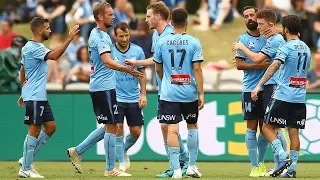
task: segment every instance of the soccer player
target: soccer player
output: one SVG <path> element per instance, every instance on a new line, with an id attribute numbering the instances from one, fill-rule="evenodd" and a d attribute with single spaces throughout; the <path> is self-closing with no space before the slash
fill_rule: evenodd
<path id="1" fill-rule="evenodd" d="M 32 40 L 28 41 L 22 49 L 22 56 L 20 74 L 20 81 L 22 88 L 21 96 L 17 102 L 20 107 L 26 106 L 26 111 L 23 123 L 28 125 L 28 133 L 25 138 L 23 152 L 23 157 L 19 160 L 19 164 L 22 166 L 19 171 L 18 176 L 22 178 L 44 178 L 35 169 L 33 165 L 33 158 L 41 149 L 56 130 L 56 126 L 50 104 L 47 100 L 46 86 L 48 67 L 47 60 L 58 60 L 78 32 L 79 25 L 76 25 L 70 29 L 67 40 L 58 48 L 52 51 L 46 48 L 43 44 L 44 41 L 49 39 L 51 31 L 50 28 L 49 21 L 40 17 L 35 17 L 30 23 L 32 34 Z M 41 130 L 42 125 L 45 127 Z"/>
<path id="2" fill-rule="evenodd" d="M 138 139 L 141 133 L 141 128 L 144 123 L 142 108 L 145 108 L 147 103 L 146 92 L 146 78 L 138 79 L 126 73 L 120 72 L 116 72 L 117 82 L 116 86 L 116 90 L 118 106 L 118 121 L 118 126 L 116 144 L 116 151 L 117 157 L 120 163 L 119 168 L 124 171 L 130 167 L 130 162 L 129 158 L 127 154 L 128 149 L 134 145 Z M 112 59 L 117 60 L 120 64 L 124 65 L 124 61 L 127 59 L 146 59 L 142 48 L 130 42 L 130 31 L 127 23 L 121 22 L 114 26 L 114 31 L 116 42 L 112 47 Z M 130 130 L 130 134 L 126 138 L 125 144 L 124 141 L 123 127 L 124 118 L 125 116 Z M 134 67 L 139 71 L 145 75 L 145 71 L 144 67 Z M 138 86 L 138 82 L 140 85 L 140 91 Z"/>
<path id="3" fill-rule="evenodd" d="M 147 7 L 146 20 L 148 24 L 150 29 L 154 29 L 157 30 L 153 33 L 152 40 L 152 47 L 151 51 L 155 54 L 156 48 L 155 48 L 158 41 L 162 38 L 172 33 L 174 28 L 169 24 L 168 25 L 168 20 L 170 13 L 169 9 L 165 5 L 163 2 L 157 2 L 152 4 Z M 183 168 L 182 171 L 185 175 L 187 168 L 187 162 L 189 158 L 182 141 L 179 133 L 178 135 L 180 147 L 180 163 Z M 126 60 L 126 63 L 133 66 L 152 66 L 156 63 L 153 62 L 153 57 L 145 60 Z M 159 119 L 163 136 L 165 148 L 168 156 L 167 133 L 167 124 Z M 156 175 L 157 178 L 167 178 L 173 176 L 173 171 L 170 163 L 170 169 L 165 171 L 162 173 Z M 156 75 L 157 80 L 159 88 L 159 93 L 161 88 L 161 82 L 158 76 Z"/>
<path id="4" fill-rule="evenodd" d="M 276 55 L 278 49 L 281 45 L 285 43 L 282 35 L 278 34 L 275 34 L 268 38 L 267 37 L 266 45 L 258 52 L 253 52 L 243 44 L 240 42 L 233 44 L 233 49 L 237 50 L 241 50 L 247 57 L 255 63 L 258 64 L 268 59 L 271 63 L 273 61 Z M 272 10 L 261 10 L 257 12 L 257 17 L 258 29 L 260 34 L 264 35 L 263 32 L 266 32 L 267 29 L 274 28 L 276 23 L 276 18 L 277 20 L 276 13 Z M 270 101 L 272 95 L 276 88 L 277 84 L 277 80 L 279 76 L 278 71 L 276 71 L 275 75 L 268 81 L 264 85 L 263 95 L 262 98 L 264 110 L 265 113 L 266 108 Z M 259 152 L 258 163 L 262 165 L 258 166 L 262 177 L 265 173 L 264 159 L 267 148 L 267 140 L 262 136 L 258 136 L 264 140 L 262 141 L 258 141 L 258 146 L 261 150 Z M 284 136 L 280 128 L 276 130 L 278 135 L 282 142 L 283 147 L 286 151 L 287 147 L 287 144 Z M 274 157 L 275 163 L 275 169 L 279 161 L 277 156 Z"/>
<path id="5" fill-rule="evenodd" d="M 129 73 L 138 78 L 142 78 L 144 74 L 129 67 L 124 66 L 111 59 L 111 47 L 112 45 L 111 40 L 107 32 L 108 28 L 111 27 L 114 19 L 114 15 L 113 10 L 110 4 L 105 2 L 100 3 L 96 3 L 93 8 L 93 14 L 97 24 L 97 27 L 92 30 L 89 37 L 88 44 L 92 73 L 90 77 L 90 87 L 89 89 L 95 115 L 96 115 L 96 119 L 99 124 L 105 124 L 104 128 L 99 128 L 90 133 L 86 139 L 75 148 L 69 148 L 67 152 L 73 164 L 78 172 L 82 174 L 82 170 L 80 164 L 82 152 L 83 153 L 102 139 L 104 139 L 104 143 L 106 163 L 106 169 L 103 176 L 131 176 L 131 174 L 126 173 L 115 167 L 116 154 L 115 150 L 117 126 L 117 121 L 116 117 L 118 114 L 118 110 L 116 98 L 116 81 L 115 70 L 120 71 L 125 73 Z"/>
<path id="6" fill-rule="evenodd" d="M 186 33 L 188 13 L 185 9 L 177 8 L 171 14 L 174 29 L 173 33 L 162 38 L 157 42 L 155 51 L 154 60 L 156 63 L 156 71 L 162 81 L 161 83 L 159 109 L 159 119 L 161 123 L 166 123 L 167 125 L 168 156 L 174 172 L 172 178 L 182 178 L 182 171 L 179 163 L 180 147 L 180 143 L 178 139 L 179 126 L 179 122 L 182 121 L 182 116 L 186 120 L 188 129 L 188 137 L 187 144 L 189 152 L 189 163 L 186 174 L 193 177 L 202 177 L 196 165 L 196 162 L 199 144 L 197 120 L 199 111 L 203 108 L 204 104 L 203 78 L 201 66 L 201 62 L 203 61 L 202 48 L 199 40 L 187 34 Z"/>
<path id="7" fill-rule="evenodd" d="M 247 129 L 245 138 L 249 156 L 251 162 L 252 168 L 249 176 L 254 177 L 258 177 L 265 174 L 265 168 L 264 163 L 259 163 L 258 162 L 258 154 L 262 155 L 260 160 L 263 162 L 264 156 L 268 143 L 265 139 L 264 135 L 260 132 L 259 137 L 257 142 L 256 134 L 259 122 L 264 116 L 264 112 L 262 99 L 263 89 L 259 92 L 259 97 L 262 97 L 256 102 L 252 101 L 251 96 L 251 92 L 260 80 L 264 73 L 264 69 L 268 67 L 269 63 L 265 60 L 257 65 L 240 50 L 237 50 L 235 60 L 236 58 L 236 63 L 237 69 L 245 71 L 244 72 L 242 100 L 242 104 L 244 120 L 246 120 L 247 125 Z M 257 19 L 256 15 L 259 10 L 254 7 L 248 6 L 243 9 L 243 14 L 244 20 L 248 30 L 247 32 L 243 34 L 238 38 L 238 42 L 240 42 L 249 48 L 252 52 L 258 53 L 265 46 L 266 42 L 266 38 L 259 33 Z"/>
<path id="8" fill-rule="evenodd" d="M 283 33 L 286 43 L 280 47 L 274 60 L 260 81 L 251 94 L 251 98 L 255 101 L 259 100 L 258 93 L 261 88 L 273 75 L 280 67 L 280 75 L 277 89 L 275 90 L 274 97 L 270 102 L 267 108 L 263 127 L 263 131 L 267 139 L 271 144 L 273 153 L 279 157 L 279 162 L 277 167 L 272 174 L 273 178 L 279 175 L 283 178 L 296 178 L 296 165 L 298 160 L 300 147 L 299 129 L 305 129 L 306 113 L 306 107 L 305 103 L 306 89 L 307 74 L 311 61 L 311 52 L 308 46 L 304 42 L 299 39 L 299 32 L 301 28 L 301 23 L 299 17 L 295 15 L 289 15 L 282 18 L 281 21 L 283 29 Z M 290 150 L 289 159 L 286 152 L 283 148 L 274 129 L 288 127 L 288 129 L 290 140 Z M 287 172 L 282 173 L 285 168 L 288 168 Z"/>

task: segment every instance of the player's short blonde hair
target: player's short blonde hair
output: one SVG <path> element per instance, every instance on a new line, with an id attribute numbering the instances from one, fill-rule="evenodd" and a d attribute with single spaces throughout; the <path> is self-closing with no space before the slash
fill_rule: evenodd
<path id="1" fill-rule="evenodd" d="M 109 3 L 105 2 L 100 2 L 102 3 L 97 3 L 93 6 L 93 10 L 91 11 L 93 11 L 94 19 L 97 21 L 99 21 L 98 15 L 102 14 L 103 13 L 104 13 L 106 7 L 111 7 L 111 5 Z"/>
<path id="2" fill-rule="evenodd" d="M 170 14 L 170 10 L 169 9 L 164 3 L 165 2 L 160 1 L 159 2 L 153 3 L 149 5 L 146 9 L 147 10 L 152 9 L 154 14 L 160 14 L 160 16 L 161 16 L 163 20 L 168 20 Z"/>

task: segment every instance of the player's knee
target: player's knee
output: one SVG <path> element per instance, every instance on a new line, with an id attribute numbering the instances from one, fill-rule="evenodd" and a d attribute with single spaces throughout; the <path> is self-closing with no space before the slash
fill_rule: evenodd
<path id="1" fill-rule="evenodd" d="M 163 134 L 167 134 L 168 130 L 168 125 L 166 124 L 161 124 L 161 129 L 163 133 Z"/>
<path id="2" fill-rule="evenodd" d="M 134 128 L 131 132 L 131 136 L 136 137 L 134 138 L 138 139 L 141 133 L 141 127 L 139 128 Z"/>
<path id="3" fill-rule="evenodd" d="M 169 130 L 168 132 L 168 136 L 178 136 L 178 131 L 176 130 Z"/>
<path id="4" fill-rule="evenodd" d="M 117 124 L 105 124 L 105 129 L 107 133 L 116 134 L 117 132 Z"/>
<path id="5" fill-rule="evenodd" d="M 123 136 L 123 124 L 118 124 L 117 127 L 117 131 L 116 135 L 119 136 Z"/>
<path id="6" fill-rule="evenodd" d="M 29 125 L 28 130 L 28 135 L 32 136 L 37 138 L 39 135 L 41 130 L 41 126 L 37 125 Z"/>
<path id="7" fill-rule="evenodd" d="M 51 135 L 55 133 L 56 129 L 56 125 L 54 123 L 54 125 L 47 127 L 46 126 L 47 135 L 51 136 Z"/>
<path id="8" fill-rule="evenodd" d="M 253 130 L 257 130 L 258 126 L 258 121 L 252 120 L 247 120 L 247 129 Z"/>
<path id="9" fill-rule="evenodd" d="M 198 129 L 198 125 L 196 124 L 187 124 L 187 128 L 190 129 Z"/>

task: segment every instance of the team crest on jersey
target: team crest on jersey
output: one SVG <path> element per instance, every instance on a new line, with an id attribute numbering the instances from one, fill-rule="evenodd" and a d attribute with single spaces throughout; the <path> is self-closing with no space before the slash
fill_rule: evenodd
<path id="1" fill-rule="evenodd" d="M 250 41 L 248 44 L 249 49 L 253 49 L 255 45 L 254 42 Z"/>

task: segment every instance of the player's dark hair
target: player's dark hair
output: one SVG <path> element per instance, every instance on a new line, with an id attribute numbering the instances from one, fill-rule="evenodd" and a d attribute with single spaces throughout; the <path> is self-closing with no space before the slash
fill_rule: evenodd
<path id="1" fill-rule="evenodd" d="M 129 32 L 129 27 L 127 23 L 125 22 L 120 22 L 116 24 L 114 28 L 114 33 L 116 37 L 117 35 L 117 29 L 119 29 L 125 32 L 126 31 L 128 30 Z"/>
<path id="2" fill-rule="evenodd" d="M 258 8 L 257 8 L 253 6 L 245 6 L 242 11 L 242 15 L 244 12 L 245 11 L 249 9 L 254 9 L 256 13 L 258 12 Z"/>
<path id="3" fill-rule="evenodd" d="M 169 9 L 165 4 L 164 2 L 160 1 L 159 2 L 153 3 L 149 5 L 146 9 L 147 10 L 152 9 L 154 14 L 160 14 L 160 16 L 161 16 L 163 20 L 168 20 L 170 14 L 170 10 Z"/>
<path id="4" fill-rule="evenodd" d="M 271 9 L 262 9 L 264 10 L 259 10 L 257 13 L 256 17 L 262 19 L 266 20 L 268 22 L 272 22 L 270 23 L 276 24 L 277 17 L 275 11 Z"/>
<path id="5" fill-rule="evenodd" d="M 281 18 L 281 23 L 283 28 L 287 28 L 290 34 L 294 35 L 298 35 L 298 34 L 300 31 L 302 26 L 301 23 L 300 18 L 296 15 L 288 15 Z"/>
<path id="6" fill-rule="evenodd" d="M 35 17 L 35 19 L 34 17 L 30 23 L 30 27 L 32 31 L 32 32 L 36 32 L 38 28 L 42 27 L 45 23 L 49 23 L 49 20 L 41 17 Z"/>
<path id="7" fill-rule="evenodd" d="M 188 13 L 187 10 L 186 10 L 182 8 L 177 8 L 173 10 L 171 15 L 172 25 L 175 27 L 184 27 L 186 22 L 187 22 L 188 17 Z"/>

